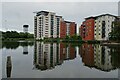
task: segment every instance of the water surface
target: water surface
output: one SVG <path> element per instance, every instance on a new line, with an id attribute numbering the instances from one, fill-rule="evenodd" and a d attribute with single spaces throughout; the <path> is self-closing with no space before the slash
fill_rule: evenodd
<path id="1" fill-rule="evenodd" d="M 120 64 L 120 46 L 102 46 L 98 44 L 88 44 L 68 43 L 53 43 L 33 42 L 4 42 L 2 46 L 2 77 L 5 78 L 9 77 L 14 78 L 118 78 L 118 71 Z"/>

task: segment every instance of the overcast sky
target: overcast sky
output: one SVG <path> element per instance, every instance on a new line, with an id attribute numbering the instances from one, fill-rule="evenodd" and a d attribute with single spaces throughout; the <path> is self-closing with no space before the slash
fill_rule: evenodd
<path id="1" fill-rule="evenodd" d="M 34 16 L 33 12 L 38 11 L 45 10 L 49 11 L 54 12 L 58 15 L 63 16 L 64 19 L 70 21 L 75 21 L 77 23 L 77 27 L 79 27 L 81 23 L 84 19 L 86 17 L 97 15 L 108 13 L 114 15 L 118 16 L 118 2 L 6 2 L 2 3 L 2 23 L 3 21 L 2 30 L 4 31 L 8 30 L 12 30 L 23 31 L 22 25 L 26 24 L 30 24 L 29 31 L 33 33 L 34 29 Z"/>

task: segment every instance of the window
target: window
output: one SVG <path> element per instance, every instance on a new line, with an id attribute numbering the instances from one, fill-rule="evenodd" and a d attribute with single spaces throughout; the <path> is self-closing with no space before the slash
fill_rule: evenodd
<path id="1" fill-rule="evenodd" d="M 105 21 L 102 21 L 102 38 L 106 37 L 105 36 Z"/>

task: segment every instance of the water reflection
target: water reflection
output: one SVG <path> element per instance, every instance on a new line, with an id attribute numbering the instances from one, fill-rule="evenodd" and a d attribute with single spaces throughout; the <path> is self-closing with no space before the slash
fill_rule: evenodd
<path id="1" fill-rule="evenodd" d="M 11 49 L 16 49 L 20 46 L 24 47 L 25 46 L 33 46 L 34 44 L 35 43 L 26 41 L 22 42 L 19 42 L 15 41 L 17 42 L 2 42 L 2 48 Z"/>
<path id="2" fill-rule="evenodd" d="M 94 48 L 92 44 L 83 44 L 79 49 L 80 53 L 79 53 L 82 58 L 82 62 L 83 62 L 85 66 L 87 66 L 91 68 L 92 67 L 94 67 Z"/>
<path id="3" fill-rule="evenodd" d="M 79 48 L 80 50 L 80 55 L 82 58 L 82 62 L 83 62 L 85 66 L 87 66 L 91 68 L 93 68 L 93 67 L 102 71 L 104 71 L 108 72 L 117 68 L 120 66 L 120 46 L 113 46 L 115 47 L 111 46 L 103 46 L 96 44 L 92 45 L 94 44 L 84 44 Z"/>
<path id="4" fill-rule="evenodd" d="M 25 44 L 23 47 L 23 53 L 24 55 L 28 54 L 28 43 L 27 42 L 23 44 Z"/>
<path id="5" fill-rule="evenodd" d="M 37 77 L 47 77 L 45 76 L 51 77 L 55 77 L 52 75 L 59 75 L 56 77 L 62 77 L 68 73 L 71 73 L 70 75 L 73 75 L 77 77 L 80 77 L 80 75 L 83 75 L 83 77 L 89 77 L 94 78 L 94 76 L 103 77 L 103 76 L 106 77 L 115 77 L 118 73 L 115 74 L 120 67 L 120 46 L 106 46 L 98 44 L 88 44 L 70 43 L 53 43 L 35 42 L 8 42 L 10 43 L 5 43 L 2 45 L 3 49 L 3 66 L 3 75 L 6 79 L 6 77 L 11 77 L 11 72 L 13 78 L 17 76 L 18 77 L 35 77 L 37 74 Z M 25 75 L 22 75 L 22 73 L 25 73 Z M 84 73 L 81 71 L 85 70 Z M 51 75 L 49 74 L 51 71 Z M 27 53 L 27 56 L 23 56 L 26 55 Z M 63 76 L 58 76 L 61 75 Z M 6 58 L 7 56 L 7 60 Z M 68 75 L 69 78 L 69 74 Z"/>
<path id="6" fill-rule="evenodd" d="M 111 56 L 112 64 L 115 68 L 120 68 L 120 46 L 108 46 L 110 49 L 110 53 L 112 57 Z"/>
<path id="7" fill-rule="evenodd" d="M 60 65 L 66 60 L 74 59 L 76 56 L 76 52 L 75 47 L 72 47 L 71 44 L 66 44 L 62 43 L 58 44 L 60 43 L 49 43 L 37 42 L 36 44 L 35 42 L 34 57 L 34 62 L 35 68 L 42 70 L 45 70 L 55 68 L 55 66 Z"/>
<path id="8" fill-rule="evenodd" d="M 6 70 L 7 78 L 10 78 L 11 76 L 12 65 L 11 56 L 7 56 L 7 57 Z"/>

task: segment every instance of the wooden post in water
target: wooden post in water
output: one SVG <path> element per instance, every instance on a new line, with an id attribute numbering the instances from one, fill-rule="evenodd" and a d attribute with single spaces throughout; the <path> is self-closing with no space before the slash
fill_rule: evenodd
<path id="1" fill-rule="evenodd" d="M 6 71 L 7 77 L 11 77 L 12 64 L 11 60 L 11 56 L 8 56 L 7 58 Z"/>

